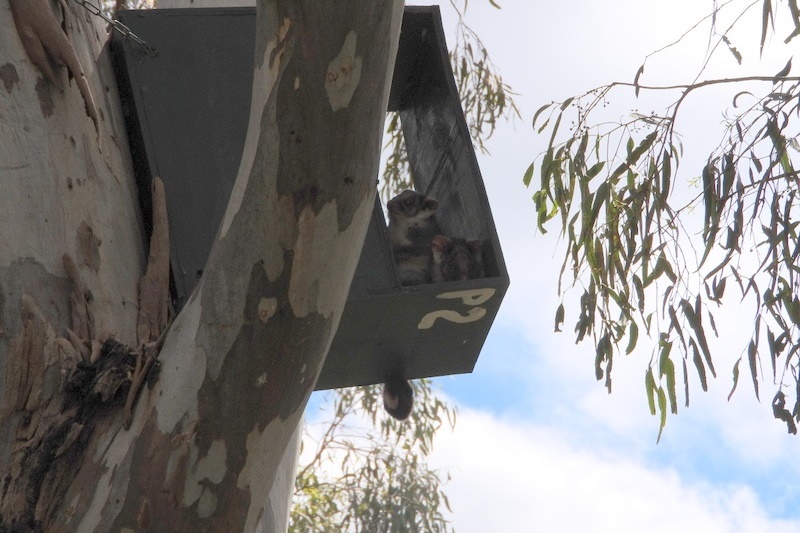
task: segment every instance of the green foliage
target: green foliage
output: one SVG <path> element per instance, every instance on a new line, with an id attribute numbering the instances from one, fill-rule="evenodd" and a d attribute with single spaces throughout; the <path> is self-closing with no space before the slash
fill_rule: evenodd
<path id="1" fill-rule="evenodd" d="M 713 314 L 725 300 L 752 304 L 754 330 L 741 356 L 747 360 L 756 397 L 760 381 L 771 378 L 779 390 L 773 403 L 774 414 L 793 432 L 783 406 L 786 391 L 797 400 L 789 417 L 800 421 L 800 274 L 799 257 L 800 191 L 797 132 L 800 113 L 800 78 L 791 76 L 791 60 L 778 74 L 698 81 L 687 85 L 643 86 L 644 65 L 639 68 L 632 83 L 615 82 L 574 97 L 542 106 L 533 117 L 533 129 L 549 138 L 548 148 L 525 173 L 523 183 L 536 189 L 533 198 L 541 231 L 556 218 L 566 244 L 558 291 L 564 295 L 563 282 L 579 292 L 575 339 L 594 338 L 596 375 L 611 390 L 612 363 L 623 345 L 626 354 L 636 349 L 640 327 L 658 341 L 645 376 L 645 391 L 652 415 L 660 414 L 659 439 L 669 412 L 677 414 L 678 376 L 682 379 L 686 406 L 689 402 L 689 366 L 693 367 L 702 389 L 707 391 L 707 374 L 717 377 L 708 337 L 717 333 Z M 685 149 L 675 127 L 686 98 L 707 87 L 747 83 L 748 90 L 735 95 L 726 111 L 722 139 L 693 180 L 677 180 Z M 662 111 L 645 114 L 636 112 L 609 122 L 607 106 L 612 96 L 627 90 L 637 97 L 657 91 L 676 93 L 673 102 Z M 709 56 L 726 49 L 741 64 L 742 55 L 732 42 L 729 29 L 718 34 L 715 22 L 723 6 L 714 5 Z M 759 54 L 772 31 L 776 6 L 764 0 Z M 800 33 L 800 17 L 794 0 L 790 0 L 785 14 L 795 27 L 787 41 Z M 766 355 L 772 371 L 765 376 L 760 362 Z M 733 370 L 733 389 L 738 383 L 740 358 Z M 557 322 L 564 320 L 563 302 L 557 312 Z"/>
<path id="2" fill-rule="evenodd" d="M 483 153 L 488 153 L 485 143 L 492 135 L 499 120 L 506 121 L 520 114 L 513 99 L 515 94 L 503 80 L 490 58 L 486 48 L 476 33 L 466 25 L 459 14 L 455 44 L 450 53 L 451 65 L 467 123 L 475 146 Z"/>
<path id="3" fill-rule="evenodd" d="M 451 4 L 458 15 L 455 44 L 450 51 L 450 61 L 468 127 L 474 144 L 481 152 L 488 153 L 486 142 L 492 135 L 499 120 L 507 120 L 520 115 L 513 98 L 515 94 L 503 80 L 490 58 L 486 48 L 476 33 L 463 20 L 462 13 L 453 1 Z M 407 153 L 398 113 L 390 113 L 387 122 L 385 151 L 388 155 L 380 188 L 380 196 L 385 202 L 402 190 L 412 188 L 412 181 L 408 166 Z M 489 0 L 496 8 L 498 6 Z"/>
<path id="4" fill-rule="evenodd" d="M 402 132 L 399 113 L 390 111 L 387 115 L 387 127 L 384 137 L 386 141 L 383 151 L 388 154 L 382 175 L 382 181 L 379 187 L 379 192 L 384 204 L 398 193 L 406 189 L 413 189 L 413 184 L 407 154 L 407 150 Z"/>
<path id="5" fill-rule="evenodd" d="M 344 389 L 327 393 L 322 410 L 334 412 L 333 420 L 325 420 L 321 437 L 314 438 L 315 428 L 306 428 L 304 445 L 314 442 L 315 447 L 312 458 L 301 466 L 295 482 L 294 504 L 291 512 L 290 533 L 325 532 L 362 532 L 379 533 L 452 532 L 442 512 L 451 510 L 442 486 L 450 476 L 431 469 L 425 462 L 432 449 L 434 434 L 443 426 L 454 427 L 456 411 L 436 397 L 428 380 L 412 382 L 415 394 L 415 407 L 408 421 L 400 422 L 383 413 L 381 387 L 377 386 Z"/>

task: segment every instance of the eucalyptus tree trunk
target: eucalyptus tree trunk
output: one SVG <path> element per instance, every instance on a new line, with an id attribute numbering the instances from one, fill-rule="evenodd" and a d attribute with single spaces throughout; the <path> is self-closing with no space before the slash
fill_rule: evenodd
<path id="1" fill-rule="evenodd" d="M 154 181 L 154 231 L 147 260 L 131 166 L 103 25 L 73 2 L 53 4 L 46 0 L 9 0 L 0 11 L 0 131 L 0 531 L 271 531 L 279 521 L 267 500 L 280 469 L 283 480 L 296 449 L 288 449 L 340 319 L 373 204 L 382 130 L 402 14 L 401 1 L 271 0 L 258 4 L 254 86 L 247 138 L 233 194 L 202 279 L 193 296 L 169 326 L 166 306 L 167 224 L 160 184 Z M 35 4 L 46 6 L 69 37 L 78 62 L 61 60 L 70 67 L 49 76 L 32 43 L 39 35 L 52 61 L 60 58 L 48 45 L 53 27 L 37 25 Z M 290 492 L 292 483 L 282 482 L 280 491 Z"/>

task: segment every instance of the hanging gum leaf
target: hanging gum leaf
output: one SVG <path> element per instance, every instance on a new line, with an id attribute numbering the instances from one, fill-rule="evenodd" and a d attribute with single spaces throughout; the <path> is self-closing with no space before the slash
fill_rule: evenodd
<path id="1" fill-rule="evenodd" d="M 705 333 L 701 321 L 700 316 L 696 314 L 695 310 L 687 300 L 682 299 L 680 303 L 682 311 L 694 333 L 705 358 L 707 365 L 711 371 L 713 376 L 716 377 L 716 375 L 711 358 L 710 351 L 706 339 Z"/>
<path id="2" fill-rule="evenodd" d="M 534 173 L 534 163 L 531 163 L 525 173 L 523 177 L 523 182 L 526 187 L 529 187 Z"/>
<path id="3" fill-rule="evenodd" d="M 607 366 L 610 366 L 609 348 L 611 347 L 608 335 L 604 335 L 600 340 L 596 348 L 595 370 L 596 374 L 596 380 L 602 380 L 605 374 L 602 366 L 603 360 L 608 362 Z M 608 371 L 607 367 L 606 371 Z"/>
<path id="4" fill-rule="evenodd" d="M 538 109 L 534 115 L 532 121 L 532 129 L 536 130 L 536 122 L 540 114 L 542 113 L 553 105 L 554 104 L 545 104 Z"/>
<path id="5" fill-rule="evenodd" d="M 710 311 L 708 312 L 709 322 L 710 324 L 713 332 L 716 337 L 720 337 L 716 326 L 715 321 L 713 314 L 712 315 Z"/>
<path id="6" fill-rule="evenodd" d="M 563 111 L 562 113 L 559 113 L 555 123 L 553 127 L 550 139 L 548 146 L 552 147 L 554 144 L 555 138 L 560 125 L 561 120 L 563 115 Z"/>
<path id="7" fill-rule="evenodd" d="M 728 396 L 728 402 L 730 400 L 737 387 L 740 373 L 739 369 L 739 365 L 741 362 L 741 357 L 735 364 L 733 370 L 733 383 L 732 388 Z"/>
<path id="8" fill-rule="evenodd" d="M 630 355 L 632 353 L 636 346 L 638 338 L 638 327 L 635 321 L 631 320 L 629 327 L 628 339 L 628 344 L 626 348 L 626 355 Z"/>
<path id="9" fill-rule="evenodd" d="M 760 402 L 759 395 L 759 389 L 757 373 L 757 348 L 755 342 L 751 339 L 748 349 L 748 360 L 754 387 L 756 397 Z"/>
<path id="10" fill-rule="evenodd" d="M 693 362 L 696 368 L 698 376 L 700 380 L 703 391 L 708 392 L 708 387 L 706 373 L 704 364 L 694 339 L 690 339 L 689 344 L 690 348 L 692 352 L 692 356 Z"/>
<path id="11" fill-rule="evenodd" d="M 594 195 L 594 202 L 591 210 L 590 217 L 587 223 L 587 228 L 593 228 L 597 220 L 600 210 L 604 204 L 607 204 L 609 195 L 609 189 L 608 182 L 603 181 L 598 188 Z"/>
<path id="12" fill-rule="evenodd" d="M 677 414 L 676 382 L 675 375 L 675 369 L 674 364 L 669 357 L 669 354 L 673 343 L 665 343 L 665 344 L 662 348 L 659 367 L 660 372 L 666 379 L 667 392 L 670 406 L 670 410 L 673 414 Z"/>
<path id="13" fill-rule="evenodd" d="M 772 11 L 771 0 L 764 0 L 762 10 L 762 29 L 760 47 L 760 54 L 762 54 L 768 30 L 769 24 L 772 18 Z"/>
<path id="14" fill-rule="evenodd" d="M 733 107 L 736 108 L 738 107 L 737 102 L 738 98 L 741 96 L 747 95 L 749 96 L 753 96 L 751 92 L 747 91 L 741 91 L 734 96 L 732 103 Z"/>
<path id="15" fill-rule="evenodd" d="M 606 161 L 602 161 L 593 165 L 593 166 L 588 169 L 586 174 L 589 179 L 591 179 L 598 175 L 604 166 Z"/>
<path id="16" fill-rule="evenodd" d="M 652 368 L 648 368 L 645 378 L 645 384 L 648 403 L 651 415 L 656 416 L 655 397 L 655 391 L 656 387 L 654 378 Z"/>
<path id="17" fill-rule="evenodd" d="M 561 326 L 563 325 L 565 316 L 565 308 L 562 302 L 557 309 L 555 317 L 555 332 L 562 332 Z"/>
<path id="18" fill-rule="evenodd" d="M 795 28 L 790 34 L 784 41 L 785 44 L 788 44 L 792 39 L 800 34 L 800 10 L 798 9 L 797 0 L 788 0 L 788 3 L 790 11 Z"/>
<path id="19" fill-rule="evenodd" d="M 658 406 L 660 414 L 660 424 L 659 431 L 657 439 L 657 443 L 660 442 L 660 438 L 663 432 L 666 423 L 667 413 L 666 407 L 667 401 L 663 388 L 659 387 L 657 391 Z"/>
<path id="20" fill-rule="evenodd" d="M 636 295 L 638 302 L 638 310 L 642 313 L 644 310 L 645 299 L 644 292 L 644 287 L 641 280 L 637 275 L 633 275 L 632 279 Z"/>
<path id="21" fill-rule="evenodd" d="M 685 407 L 688 408 L 689 406 L 689 391 L 688 374 L 686 362 L 685 357 L 682 361 L 683 383 L 684 383 Z"/>
<path id="22" fill-rule="evenodd" d="M 717 284 L 716 279 L 713 284 L 713 300 L 719 303 L 723 297 L 726 285 L 727 278 L 722 278 Z"/>
<path id="23" fill-rule="evenodd" d="M 717 230 L 718 229 L 714 223 L 715 219 L 718 220 L 717 203 L 713 162 L 709 161 L 705 166 L 701 174 L 702 178 L 702 190 L 704 209 L 704 239 L 706 243 L 706 247 L 700 263 L 701 266 L 709 254 L 714 244 Z"/>
<path id="24" fill-rule="evenodd" d="M 734 155 L 731 151 L 725 154 L 723 160 L 722 175 L 723 177 L 722 188 L 720 192 L 720 196 L 723 203 L 726 201 L 733 187 L 736 176 L 736 168 Z"/>
<path id="25" fill-rule="evenodd" d="M 665 204 L 670 192 L 672 172 L 671 165 L 671 159 L 667 150 L 664 150 L 662 158 L 662 173 L 660 201 Z"/>
<path id="26" fill-rule="evenodd" d="M 777 358 L 780 352 L 776 338 L 772 331 L 768 327 L 767 332 L 768 346 L 770 351 L 770 355 L 772 370 L 773 380 L 777 377 L 776 370 L 776 366 Z"/>
<path id="27" fill-rule="evenodd" d="M 639 79 L 642 74 L 643 74 L 644 70 L 644 64 L 642 64 L 637 71 L 634 79 L 635 95 L 638 99 L 640 88 L 639 83 Z"/>
<path id="28" fill-rule="evenodd" d="M 776 83 L 788 75 L 791 69 L 792 63 L 792 58 L 790 58 L 785 66 L 774 76 L 773 83 Z"/>
<path id="29" fill-rule="evenodd" d="M 668 309 L 668 314 L 670 321 L 670 328 L 675 328 L 681 342 L 685 348 L 686 344 L 681 326 L 677 316 L 677 314 L 673 306 L 671 304 Z"/>
<path id="30" fill-rule="evenodd" d="M 653 144 L 657 137 L 657 132 L 652 132 L 646 136 L 639 145 L 634 148 L 634 144 L 633 137 L 629 138 L 626 146 L 627 154 L 626 161 L 617 167 L 608 179 L 609 182 L 616 182 L 617 178 L 634 165 L 640 158 Z"/>

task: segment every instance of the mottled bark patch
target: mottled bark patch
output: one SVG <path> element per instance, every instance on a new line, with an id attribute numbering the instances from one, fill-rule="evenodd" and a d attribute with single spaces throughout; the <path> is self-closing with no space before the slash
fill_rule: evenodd
<path id="1" fill-rule="evenodd" d="M 325 87 L 332 112 L 348 106 L 360 81 L 362 65 L 362 58 L 356 55 L 357 37 L 355 31 L 350 31 L 346 37 L 339 53 L 330 63 L 326 72 Z"/>
<path id="2" fill-rule="evenodd" d="M 76 239 L 78 260 L 82 264 L 87 266 L 96 272 L 100 269 L 100 260 L 99 247 L 101 243 L 100 239 L 96 237 L 91 227 L 84 221 L 80 225 L 77 231 Z"/>
<path id="3" fill-rule="evenodd" d="M 228 464 L 223 451 L 226 441 L 221 438 L 201 452 L 195 444 L 199 421 L 190 422 L 172 435 L 161 433 L 153 416 L 145 424 L 135 446 L 131 460 L 129 496 L 123 501 L 121 510 L 104 530 L 122 531 L 126 528 L 137 531 L 184 533 L 242 531 L 242 524 L 248 508 L 250 497 L 247 490 L 234 489 L 223 491 L 231 496 L 226 501 L 227 507 L 224 512 L 213 512 L 216 507 L 208 505 L 219 491 L 220 480 L 224 478 L 224 470 L 218 469 Z M 199 496 L 190 498 L 184 492 L 195 493 L 199 490 Z M 144 523 L 150 528 L 144 530 Z"/>
<path id="4" fill-rule="evenodd" d="M 70 40 L 57 20 L 49 2 L 45 0 L 10 0 L 9 4 L 17 31 L 30 60 L 38 67 L 54 86 L 61 87 L 60 80 L 53 69 L 54 65 L 65 65 L 71 74 L 83 97 L 87 114 L 92 120 L 97 130 L 97 112 L 91 91 L 79 60 Z"/>
<path id="5" fill-rule="evenodd" d="M 208 377 L 198 392 L 198 421 L 189 461 L 190 465 L 222 457 L 219 448 L 224 444 L 224 471 L 224 476 L 206 476 L 187 485 L 176 480 L 169 485 L 187 487 L 187 492 L 181 494 L 183 506 L 192 508 L 196 514 L 206 514 L 210 530 L 240 531 L 247 516 L 239 513 L 251 505 L 249 488 L 239 483 L 241 472 L 248 467 L 248 440 L 255 431 L 260 432 L 276 419 L 285 420 L 298 412 L 313 387 L 331 333 L 332 321 L 313 312 L 301 317 L 295 316 L 288 300 L 289 268 L 274 282 L 270 281 L 261 262 L 256 262 L 251 268 L 242 319 L 242 325 L 232 346 L 224 358 L 225 362 L 217 379 Z M 276 453 L 257 463 L 260 472 L 249 472 L 245 479 L 258 479 L 263 483 L 271 483 L 265 477 L 274 469 L 282 454 Z M 292 252 L 285 252 L 285 264 L 292 265 Z M 192 477 L 188 472 L 179 478 Z"/>
<path id="6" fill-rule="evenodd" d="M 278 418 L 285 420 L 298 410 L 313 384 L 316 370 L 321 365 L 326 341 L 332 321 L 314 313 L 301 317 L 296 316 L 289 301 L 288 288 L 291 269 L 273 283 L 268 280 L 261 264 L 255 264 L 251 271 L 244 311 L 243 324 L 237 338 L 226 357 L 227 364 L 216 382 L 207 383 L 200 391 L 201 408 L 231 412 L 241 411 L 243 406 L 254 407 L 242 418 L 251 420 L 238 425 L 247 433 L 258 423 L 262 428 Z M 271 301 L 274 310 L 268 320 L 263 321 L 262 302 L 265 298 Z M 286 251 L 285 262 L 293 265 L 292 253 Z M 236 383 L 248 385 L 236 387 Z"/>
<path id="7" fill-rule="evenodd" d="M 15 85 L 17 85 L 19 81 L 18 73 L 14 65 L 10 63 L 6 63 L 0 67 L 0 78 L 7 93 L 11 93 L 11 92 Z"/>
<path id="8" fill-rule="evenodd" d="M 55 107 L 53 98 L 50 86 L 44 78 L 41 77 L 37 79 L 35 88 L 41 111 L 44 117 L 48 118 L 53 115 Z"/>

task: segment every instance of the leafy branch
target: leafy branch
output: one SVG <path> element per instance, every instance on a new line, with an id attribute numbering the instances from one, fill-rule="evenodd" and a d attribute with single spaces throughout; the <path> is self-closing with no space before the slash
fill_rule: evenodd
<path id="1" fill-rule="evenodd" d="M 382 412 L 380 386 L 343 389 L 328 394 L 323 409 L 333 411 L 333 419 L 325 418 L 323 435 L 315 438 L 313 428 L 307 428 L 303 443 L 316 442 L 313 458 L 301 469 L 296 478 L 290 532 L 322 531 L 341 532 L 357 531 L 392 532 L 453 532 L 442 512 L 450 510 L 447 498 L 441 487 L 449 479 L 448 475 L 429 468 L 425 460 L 431 454 L 434 434 L 444 425 L 454 427 L 456 411 L 434 395 L 429 379 L 414 382 L 416 408 L 407 422 L 399 422 Z"/>
<path id="2" fill-rule="evenodd" d="M 489 153 L 485 143 L 493 134 L 498 121 L 505 121 L 521 115 L 514 101 L 516 95 L 504 81 L 490 57 L 487 49 L 477 34 L 464 21 L 462 10 L 452 1 L 450 2 L 458 17 L 455 43 L 449 54 L 451 65 L 467 123 L 474 144 L 482 153 Z M 406 148 L 398 113 L 390 113 L 387 123 L 385 151 L 388 155 L 381 182 L 380 191 L 381 198 L 386 202 L 400 191 L 412 187 Z"/>
<path id="3" fill-rule="evenodd" d="M 557 217 L 566 248 L 558 289 L 563 299 L 565 281 L 580 293 L 575 329 L 576 343 L 591 338 L 595 346 L 595 374 L 611 392 L 614 356 L 635 351 L 641 329 L 657 341 L 645 377 L 645 390 L 651 413 L 660 415 L 659 439 L 669 413 L 678 413 L 678 379 L 682 376 L 685 405 L 689 405 L 689 366 L 693 368 L 703 390 L 708 390 L 707 374 L 717 377 L 708 337 L 718 334 L 714 316 L 731 285 L 739 287 L 737 299 L 753 303 L 753 332 L 733 370 L 733 390 L 738 385 L 740 362 L 746 360 L 757 398 L 764 378 L 760 356 L 769 356 L 772 378 L 778 389 L 773 405 L 774 414 L 796 433 L 795 424 L 787 422 L 784 388 L 797 400 L 788 419 L 800 420 L 800 278 L 798 232 L 800 178 L 797 173 L 798 123 L 800 116 L 800 77 L 790 76 L 791 59 L 780 73 L 704 80 L 683 84 L 658 86 L 641 83 L 643 65 L 632 82 L 614 82 L 565 100 L 544 105 L 534 115 L 533 128 L 549 137 L 548 148 L 527 170 L 522 181 L 531 187 L 538 162 L 540 182 L 533 196 L 540 230 Z M 686 99 L 696 92 L 714 86 L 745 85 L 749 90 L 736 93 L 725 113 L 721 143 L 708 154 L 705 165 L 687 182 L 678 180 L 685 145 L 676 128 Z M 650 92 L 677 92 L 675 99 L 660 113 L 641 114 L 636 111 L 616 120 L 604 120 L 612 95 L 632 90 L 635 98 Z M 714 6 L 712 32 L 719 40 L 708 47 L 712 55 L 720 42 L 741 62 L 739 53 L 725 33 L 715 34 L 718 7 Z M 566 315 L 563 301 L 556 312 L 556 330 L 560 329 Z M 794 28 L 800 28 L 796 6 L 789 1 Z M 765 0 L 764 12 L 772 13 L 770 0 Z M 571 122 L 566 133 L 561 125 Z"/>

